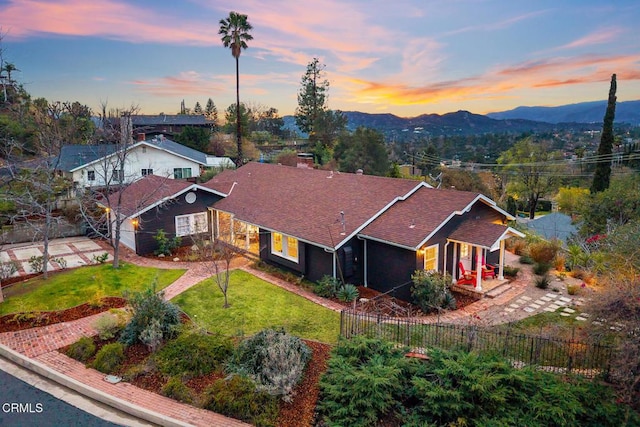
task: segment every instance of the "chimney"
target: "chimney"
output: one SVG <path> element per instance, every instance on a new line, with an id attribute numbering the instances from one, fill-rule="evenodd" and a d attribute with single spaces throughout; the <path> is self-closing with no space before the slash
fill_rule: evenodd
<path id="1" fill-rule="evenodd" d="M 356 175 L 363 175 L 363 170 L 361 169 L 357 169 L 356 171 Z"/>
<path id="2" fill-rule="evenodd" d="M 146 139 L 146 137 L 145 133 L 138 133 L 137 136 L 137 140 L 138 142 L 143 141 L 147 140 Z"/>

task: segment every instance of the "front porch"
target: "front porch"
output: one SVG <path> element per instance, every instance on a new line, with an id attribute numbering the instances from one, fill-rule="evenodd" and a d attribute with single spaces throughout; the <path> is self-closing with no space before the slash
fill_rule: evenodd
<path id="1" fill-rule="evenodd" d="M 486 297 L 489 298 L 494 298 L 511 289 L 510 280 L 505 278 L 502 279 L 494 278 L 492 279 L 484 279 L 480 288 L 471 285 L 454 283 L 451 287 L 451 290 L 473 297 L 475 299 L 479 300 Z"/>

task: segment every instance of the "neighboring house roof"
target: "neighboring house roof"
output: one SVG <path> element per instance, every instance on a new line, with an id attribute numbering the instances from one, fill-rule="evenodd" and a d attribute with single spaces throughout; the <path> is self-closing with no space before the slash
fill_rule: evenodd
<path id="1" fill-rule="evenodd" d="M 578 228 L 572 221 L 571 217 L 565 214 L 557 212 L 555 212 L 534 219 L 526 223 L 526 226 L 548 240 L 557 239 L 565 243 L 570 236 L 578 232 Z"/>
<path id="2" fill-rule="evenodd" d="M 119 205 L 119 215 L 126 217 L 134 217 L 139 215 L 176 197 L 185 192 L 198 189 L 212 193 L 221 194 L 214 190 L 182 180 L 176 180 L 154 175 L 146 175 L 127 186 L 119 192 L 112 193 L 102 205 L 106 207 L 110 206 L 114 208 Z"/>
<path id="3" fill-rule="evenodd" d="M 69 145 L 63 146 L 59 157 L 57 169 L 69 172 L 73 172 L 86 166 L 99 161 L 106 156 L 112 155 L 122 146 L 114 144 L 103 144 L 101 145 Z M 129 151 L 141 146 L 147 146 L 171 153 L 176 156 L 190 160 L 204 166 L 217 166 L 232 167 L 234 165 L 230 158 L 209 156 L 204 153 L 173 141 L 166 138 L 155 138 L 150 140 L 140 141 L 126 147 Z"/>
<path id="4" fill-rule="evenodd" d="M 326 248 L 338 248 L 395 202 L 427 184 L 417 181 L 328 171 L 258 163 L 249 163 L 236 170 L 223 172 L 202 185 L 230 195 L 215 204 L 215 209 L 235 214 L 235 218 L 270 230 L 277 231 Z"/>
<path id="5" fill-rule="evenodd" d="M 442 190 L 423 187 L 406 199 L 398 202 L 382 215 L 365 228 L 361 233 L 365 237 L 386 242 L 413 249 L 417 249 L 421 246 L 456 213 L 460 214 L 470 209 L 475 202 L 481 199 L 491 204 L 490 200 L 477 193 L 453 190 Z"/>
<path id="6" fill-rule="evenodd" d="M 214 124 L 203 115 L 169 115 L 162 114 L 158 115 L 135 115 L 131 116 L 132 124 L 135 126 L 146 126 L 169 125 L 185 126 L 204 125 L 209 125 Z"/>
<path id="7" fill-rule="evenodd" d="M 71 172 L 85 165 L 89 164 L 115 152 L 118 146 L 114 144 L 102 144 L 98 145 L 66 145 L 62 147 L 58 160 L 53 162 L 52 165 L 57 165 L 56 169 Z"/>

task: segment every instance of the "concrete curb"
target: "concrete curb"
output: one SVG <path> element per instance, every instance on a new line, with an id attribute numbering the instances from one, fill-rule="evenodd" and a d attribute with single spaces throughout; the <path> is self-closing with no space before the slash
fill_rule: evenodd
<path id="1" fill-rule="evenodd" d="M 105 404 L 130 415 L 149 422 L 155 424 L 168 427 L 188 427 L 192 425 L 166 416 L 128 402 L 88 386 L 72 378 L 67 377 L 38 361 L 30 359 L 23 355 L 1 344 L 0 345 L 0 356 L 5 358 L 20 366 L 94 400 Z"/>

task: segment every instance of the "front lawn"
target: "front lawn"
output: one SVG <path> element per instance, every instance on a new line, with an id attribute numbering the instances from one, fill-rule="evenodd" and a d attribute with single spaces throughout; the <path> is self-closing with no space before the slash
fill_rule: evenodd
<path id="1" fill-rule="evenodd" d="M 137 292 L 144 290 L 156 281 L 156 289 L 161 290 L 179 278 L 186 271 L 182 269 L 175 269 L 171 270 L 137 266 L 132 264 L 121 263 L 119 269 L 113 269 L 112 264 L 105 264 L 83 267 L 51 274 L 48 280 L 38 277 L 3 289 L 5 301 L 0 304 L 0 315 L 29 311 L 48 311 L 61 310 L 109 296 L 122 297 L 124 291 Z"/>
<path id="2" fill-rule="evenodd" d="M 171 300 L 179 306 L 200 326 L 211 331 L 219 331 L 225 335 L 250 335 L 269 327 L 284 327 L 288 333 L 302 338 L 316 340 L 327 343 L 336 343 L 338 338 L 340 317 L 339 313 L 327 309 L 304 298 L 275 286 L 241 270 L 234 270 L 231 275 L 228 293 L 230 308 L 223 308 L 224 299 L 222 293 L 212 279 L 205 280 Z"/>

